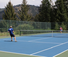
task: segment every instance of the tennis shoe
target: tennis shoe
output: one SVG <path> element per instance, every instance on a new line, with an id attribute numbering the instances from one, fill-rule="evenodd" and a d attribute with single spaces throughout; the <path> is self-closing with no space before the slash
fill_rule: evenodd
<path id="1" fill-rule="evenodd" d="M 15 42 L 17 42 L 16 40 Z"/>
<path id="2" fill-rule="evenodd" d="M 11 41 L 13 41 L 12 39 Z"/>

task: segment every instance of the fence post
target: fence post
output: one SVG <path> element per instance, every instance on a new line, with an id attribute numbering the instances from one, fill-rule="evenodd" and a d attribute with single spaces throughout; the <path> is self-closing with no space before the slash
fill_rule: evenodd
<path id="1" fill-rule="evenodd" d="M 20 31 L 20 37 L 21 35 L 21 29 Z"/>

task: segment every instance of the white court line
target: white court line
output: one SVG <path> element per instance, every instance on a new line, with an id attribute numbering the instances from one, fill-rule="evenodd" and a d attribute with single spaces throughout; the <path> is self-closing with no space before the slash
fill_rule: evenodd
<path id="1" fill-rule="evenodd" d="M 33 43 L 44 43 L 55 44 L 59 44 L 61 43 L 51 42 L 40 42 L 36 41 Z M 29 41 L 27 42 L 31 42 L 33 41 Z"/>
<path id="2" fill-rule="evenodd" d="M 42 50 L 31 54 L 29 55 L 32 55 L 40 53 L 44 51 L 46 51 L 59 46 L 63 45 L 67 43 L 68 43 L 68 41 L 66 42 L 65 42 L 55 46 Z"/>
<path id="3" fill-rule="evenodd" d="M 49 39 L 53 37 L 46 37 L 48 38 L 43 38 L 39 39 L 29 40 L 32 41 L 40 40 L 45 39 Z"/>
<path id="4" fill-rule="evenodd" d="M 52 57 L 55 57 L 67 51 L 68 51 L 68 49 L 64 51 Z"/>
<path id="5" fill-rule="evenodd" d="M 43 42 L 33 41 L 29 41 L 19 40 L 17 41 L 23 42 L 27 42 L 38 43 L 43 43 L 54 44 L 59 44 L 61 43 L 51 42 Z"/>
<path id="6" fill-rule="evenodd" d="M 54 44 L 59 44 L 61 43 L 51 42 L 42 42 L 34 41 L 30 41 L 18 40 L 18 41 L 22 42 L 26 42 L 37 43 L 43 43 Z"/>

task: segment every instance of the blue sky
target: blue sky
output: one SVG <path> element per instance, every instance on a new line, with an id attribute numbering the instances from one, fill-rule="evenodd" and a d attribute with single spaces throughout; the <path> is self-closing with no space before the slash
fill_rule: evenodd
<path id="1" fill-rule="evenodd" d="M 4 0 L 0 0 L 0 8 L 5 8 L 5 6 L 9 3 L 7 2 L 11 1 L 12 4 L 15 5 L 21 4 L 23 0 Z M 27 4 L 32 5 L 39 6 L 40 5 L 42 0 L 26 0 L 27 2 Z M 52 0 L 53 2 L 57 0 Z"/>

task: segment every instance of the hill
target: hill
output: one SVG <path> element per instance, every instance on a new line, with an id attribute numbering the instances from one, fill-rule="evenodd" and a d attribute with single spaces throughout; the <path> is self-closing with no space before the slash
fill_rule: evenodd
<path id="1" fill-rule="evenodd" d="M 39 13 L 38 10 L 39 7 L 37 6 L 31 5 L 27 5 L 29 6 L 29 10 L 28 13 L 32 15 L 33 16 L 34 16 Z M 21 8 L 21 5 L 17 5 L 12 7 L 15 9 L 15 13 L 17 14 Z M 1 9 L 3 8 L 0 8 L 0 20 L 3 19 L 2 16 L 4 13 L 4 9 L 6 8 Z"/>

